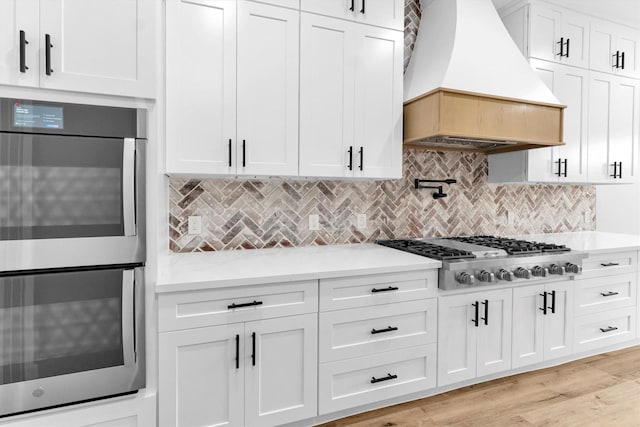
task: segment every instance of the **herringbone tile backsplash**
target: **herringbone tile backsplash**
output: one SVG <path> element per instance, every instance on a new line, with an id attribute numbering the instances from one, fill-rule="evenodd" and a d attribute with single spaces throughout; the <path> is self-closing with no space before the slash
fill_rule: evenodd
<path id="1" fill-rule="evenodd" d="M 185 252 L 369 242 L 384 238 L 467 235 L 480 233 L 496 235 L 589 230 L 595 227 L 595 188 L 591 186 L 541 185 L 487 185 L 487 158 L 482 154 L 404 150 L 404 179 L 388 181 L 267 180 L 213 179 L 202 180 L 170 178 L 170 250 L 176 252 Z M 418 0 L 405 0 L 405 68 L 409 60 L 420 20 L 420 9 Z M 450 196 L 436 201 L 431 197 L 432 190 L 415 190 L 413 184 L 414 178 L 433 179 L 455 178 L 459 182 L 443 189 Z M 203 232 L 199 235 L 187 235 L 189 215 L 200 215 L 203 221 Z M 319 214 L 321 230 L 310 231 L 308 225 L 309 214 Z M 367 214 L 367 229 L 356 230 L 356 214 Z"/>
<path id="2" fill-rule="evenodd" d="M 488 166 L 486 156 L 472 153 L 438 152 L 404 149 L 404 177 L 399 180 L 371 181 L 205 179 L 170 178 L 170 249 L 175 252 L 184 252 L 260 248 L 282 246 L 300 246 L 368 242 L 384 238 L 467 235 L 480 233 L 499 235 L 588 230 L 595 229 L 595 188 L 590 186 L 546 185 L 499 185 L 487 183 Z M 434 201 L 431 190 L 413 188 L 414 178 L 441 179 L 454 177 L 459 182 L 443 188 L 448 197 Z M 202 215 L 203 231 L 201 235 L 187 235 L 187 224 L 189 215 Z M 321 230 L 310 231 L 308 225 L 309 214 L 319 214 Z M 356 214 L 367 214 L 367 230 L 356 230 Z"/>

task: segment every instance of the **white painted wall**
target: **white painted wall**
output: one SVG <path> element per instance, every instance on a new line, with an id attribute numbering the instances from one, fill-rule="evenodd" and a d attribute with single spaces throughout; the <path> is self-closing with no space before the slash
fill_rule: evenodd
<path id="1" fill-rule="evenodd" d="M 640 185 L 636 182 L 635 184 L 623 185 L 604 185 L 596 186 L 596 231 L 624 233 L 640 234 Z"/>

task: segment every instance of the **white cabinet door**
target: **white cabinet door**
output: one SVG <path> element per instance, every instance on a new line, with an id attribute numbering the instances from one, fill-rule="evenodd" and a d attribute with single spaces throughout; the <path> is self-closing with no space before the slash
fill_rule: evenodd
<path id="1" fill-rule="evenodd" d="M 359 22 L 371 25 L 398 30 L 403 30 L 404 26 L 404 1 L 400 0 L 301 0 L 301 10 L 304 12 L 310 12 L 336 18 Z"/>
<path id="2" fill-rule="evenodd" d="M 39 13 L 39 0 L 1 0 L 0 5 L 0 59 L 0 84 L 37 87 L 39 82 L 39 72 L 40 68 L 38 55 L 40 38 L 38 17 Z"/>
<path id="3" fill-rule="evenodd" d="M 40 86 L 46 88 L 153 98 L 155 83 L 155 4 L 152 0 L 47 0 L 40 2 L 40 22 L 42 42 L 40 60 L 44 67 L 40 74 Z M 51 42 L 46 46 L 47 35 Z"/>
<path id="4" fill-rule="evenodd" d="M 640 119 L 637 113 L 637 109 L 639 104 L 640 88 L 638 81 L 630 79 L 603 73 L 591 72 L 589 91 L 589 99 L 588 144 L 589 148 L 588 173 L 590 182 L 601 183 L 626 183 L 633 182 L 636 174 L 637 160 L 638 125 Z"/>
<path id="5" fill-rule="evenodd" d="M 166 4 L 166 31 L 167 37 L 166 68 L 167 88 L 166 117 L 167 173 L 191 173 L 200 174 L 213 173 L 230 174 L 235 173 L 236 91 L 236 2 L 232 0 L 168 0 Z"/>
<path id="6" fill-rule="evenodd" d="M 317 416 L 317 313 L 306 315 L 249 322 L 245 325 L 245 353 L 246 373 L 245 378 L 246 400 L 246 425 L 255 427 L 277 425 Z"/>
<path id="7" fill-rule="evenodd" d="M 566 145 L 528 151 L 528 180 L 536 182 L 585 182 L 587 178 L 587 113 L 588 91 L 588 70 L 572 67 L 550 62 L 531 59 L 531 65 L 539 76 L 558 98 L 560 102 L 568 106 L 564 111 L 563 139 Z"/>
<path id="8" fill-rule="evenodd" d="M 544 333 L 544 316 L 540 315 L 542 308 L 544 285 L 539 285 L 535 286 L 517 287 L 513 289 L 513 332 L 512 355 L 512 367 L 516 368 L 544 361 L 544 347 L 543 343 Z"/>
<path id="9" fill-rule="evenodd" d="M 460 295 L 439 297 L 438 332 L 438 387 L 474 378 L 476 374 L 477 354 L 476 356 L 477 329 L 474 325 L 475 315 L 475 305 L 477 299 L 475 294 Z"/>
<path id="10" fill-rule="evenodd" d="M 357 59 L 355 71 L 355 119 L 354 164 L 356 175 L 371 178 L 402 178 L 402 102 L 403 98 L 402 81 L 404 39 L 402 32 L 363 25 L 357 25 Z"/>
<path id="11" fill-rule="evenodd" d="M 590 69 L 598 71 L 617 74 L 636 78 L 640 76 L 640 58 L 638 52 L 640 45 L 639 38 L 640 40 L 639 32 L 622 26 L 607 22 L 593 19 L 591 24 L 590 41 Z"/>
<path id="12" fill-rule="evenodd" d="M 574 291 L 573 281 L 552 284 L 548 284 L 545 289 L 548 305 L 547 312 L 544 316 L 544 360 L 548 360 L 572 354 L 573 337 L 574 301 L 573 303 Z"/>
<path id="13" fill-rule="evenodd" d="M 511 346 L 512 314 L 512 289 L 504 289 L 487 292 L 477 293 L 476 297 L 480 306 L 479 308 L 480 324 L 477 330 L 478 335 L 477 344 L 477 377 L 511 369 Z"/>
<path id="14" fill-rule="evenodd" d="M 300 99 L 300 176 L 326 176 L 330 177 L 353 176 L 353 157 L 348 153 L 353 152 L 354 120 L 354 76 L 355 42 L 354 25 L 346 21 L 302 12 L 301 17 Z"/>
<path id="15" fill-rule="evenodd" d="M 243 323 L 222 326 L 161 333 L 159 340 L 159 423 L 160 427 L 215 426 L 244 426 L 244 361 L 241 356 L 244 352 Z"/>
<path id="16" fill-rule="evenodd" d="M 298 174 L 298 111 L 299 57 L 299 11 L 251 2 L 243 1 L 238 3 L 237 97 L 237 138 L 238 174 L 294 176 Z"/>
<path id="17" fill-rule="evenodd" d="M 588 64 L 589 19 L 585 16 L 573 13 L 553 5 L 543 5 L 539 3 L 530 5 L 530 38 L 529 55 L 534 58 L 586 68 Z"/>

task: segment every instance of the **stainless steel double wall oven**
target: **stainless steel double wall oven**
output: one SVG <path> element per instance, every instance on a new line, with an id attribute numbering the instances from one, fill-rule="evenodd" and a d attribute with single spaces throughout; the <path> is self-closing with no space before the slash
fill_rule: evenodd
<path id="1" fill-rule="evenodd" d="M 145 199 L 145 147 L 146 115 L 144 110 L 15 99 L 0 99 L 0 417 L 60 405 L 134 392 L 145 386 L 144 327 Z"/>

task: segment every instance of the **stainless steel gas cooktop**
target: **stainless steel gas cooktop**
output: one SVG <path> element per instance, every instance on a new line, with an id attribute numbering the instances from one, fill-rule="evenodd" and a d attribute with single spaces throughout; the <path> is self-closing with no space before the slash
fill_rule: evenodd
<path id="1" fill-rule="evenodd" d="M 377 244 L 442 261 L 438 286 L 442 289 L 456 289 L 484 285 L 522 283 L 533 281 L 565 279 L 582 272 L 582 260 L 586 257 L 585 253 L 570 250 L 567 246 L 484 235 L 446 238 L 430 238 L 379 240 Z"/>

